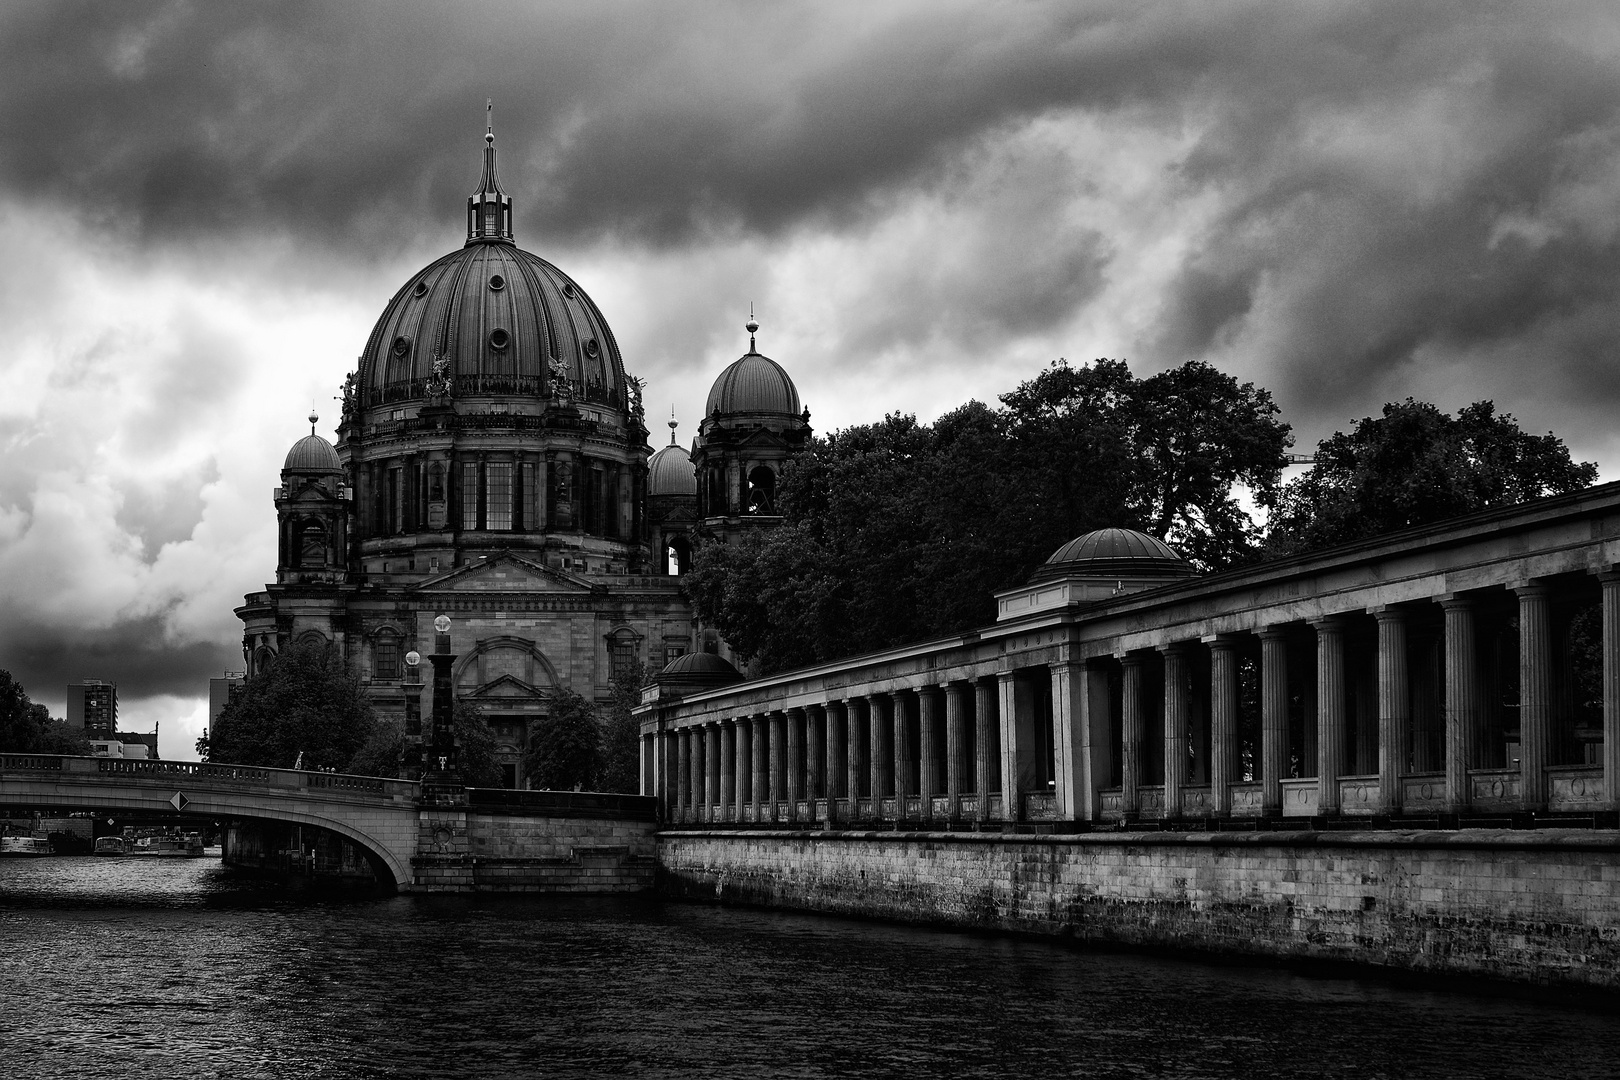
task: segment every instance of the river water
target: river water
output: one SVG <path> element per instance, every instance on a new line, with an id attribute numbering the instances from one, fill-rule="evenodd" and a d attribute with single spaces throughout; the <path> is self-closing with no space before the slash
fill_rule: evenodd
<path id="1" fill-rule="evenodd" d="M 207 860 L 57 858 L 0 861 L 0 1077 L 233 1077 L 777 1076 L 1414 1077 L 1612 1077 L 1620 1075 L 1620 1014 L 1530 999 L 1413 989 L 1379 981 L 1078 950 L 1057 943 L 996 938 L 812 916 L 674 904 L 639 898 L 341 897 L 256 881 Z"/>

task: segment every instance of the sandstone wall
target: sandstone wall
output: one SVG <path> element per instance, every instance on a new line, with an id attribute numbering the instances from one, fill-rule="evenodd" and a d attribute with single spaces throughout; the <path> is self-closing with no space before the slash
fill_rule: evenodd
<path id="1" fill-rule="evenodd" d="M 1205 953 L 1355 962 L 1413 971 L 1480 975 L 1531 983 L 1620 989 L 1620 833 L 1586 831 L 1491 832 L 1468 830 L 1430 833 L 1093 833 L 1074 836 L 872 833 L 664 832 L 658 837 L 659 890 L 666 895 L 935 924 L 1059 935 L 1090 942 L 1171 948 Z"/>

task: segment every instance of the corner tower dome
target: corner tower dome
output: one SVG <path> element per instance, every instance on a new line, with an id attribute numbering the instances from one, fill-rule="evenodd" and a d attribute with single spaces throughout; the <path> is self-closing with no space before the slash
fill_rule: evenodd
<path id="1" fill-rule="evenodd" d="M 412 275 L 385 307 L 361 353 L 352 406 L 361 413 L 411 402 L 504 398 L 508 404 L 531 403 L 535 412 L 545 400 L 596 404 L 628 411 L 631 393 L 619 347 L 599 308 L 576 282 L 551 263 L 514 245 L 511 198 L 499 187 L 493 131 L 485 132 L 483 176 L 468 202 L 466 244 Z"/>
<path id="2" fill-rule="evenodd" d="M 795 385 L 782 367 L 757 351 L 755 335 L 759 325 L 751 315 L 746 327 L 750 334 L 750 351 L 727 367 L 716 380 L 709 393 L 705 410 L 706 417 L 721 414 L 764 414 L 788 416 L 800 416 L 801 402 Z"/>
<path id="3" fill-rule="evenodd" d="M 697 492 L 696 474 L 689 452 L 675 441 L 675 431 L 678 423 L 672 418 L 668 424 L 671 430 L 671 442 L 651 456 L 648 462 L 647 495 L 652 496 L 674 495 L 679 496 L 695 496 Z"/>
<path id="4" fill-rule="evenodd" d="M 344 470 L 338 454 L 333 445 L 314 431 L 314 426 L 318 421 L 318 416 L 312 412 L 308 418 L 312 428 L 311 433 L 297 441 L 289 451 L 284 461 L 283 472 L 343 474 Z"/>

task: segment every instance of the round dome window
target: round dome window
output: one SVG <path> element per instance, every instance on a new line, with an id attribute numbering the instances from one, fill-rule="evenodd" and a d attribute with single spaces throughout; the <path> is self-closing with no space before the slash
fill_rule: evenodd
<path id="1" fill-rule="evenodd" d="M 510 337 L 507 331 L 501 328 L 495 328 L 489 335 L 489 344 L 496 349 L 504 349 L 510 344 Z"/>
<path id="2" fill-rule="evenodd" d="M 583 344 L 583 348 L 586 355 L 593 358 L 597 356 L 599 351 L 599 346 L 595 338 L 587 338 Z"/>
<path id="3" fill-rule="evenodd" d="M 489 279 L 488 286 L 493 291 L 499 291 L 504 289 L 506 283 L 503 276 L 499 274 L 494 274 Z"/>
<path id="4" fill-rule="evenodd" d="M 571 282 L 565 282 L 562 289 L 564 295 L 571 298 L 576 295 L 576 290 L 574 286 Z"/>
<path id="5" fill-rule="evenodd" d="M 410 340 L 408 337 L 401 335 L 394 340 L 392 347 L 393 354 L 398 357 L 403 357 L 409 353 L 410 349 Z"/>
<path id="6" fill-rule="evenodd" d="M 413 295 L 419 298 L 425 295 L 428 291 L 428 287 L 426 281 L 419 281 L 413 289 Z"/>

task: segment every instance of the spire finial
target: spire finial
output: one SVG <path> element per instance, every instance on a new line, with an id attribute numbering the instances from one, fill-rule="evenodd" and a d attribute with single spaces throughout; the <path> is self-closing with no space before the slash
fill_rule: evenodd
<path id="1" fill-rule="evenodd" d="M 750 333 L 750 354 L 757 352 L 755 334 L 759 328 L 759 324 L 756 319 L 754 313 L 754 306 L 752 301 L 750 301 L 750 313 L 748 321 L 745 325 L 745 329 Z"/>
<path id="2" fill-rule="evenodd" d="M 311 426 L 311 435 L 316 435 L 316 425 L 319 418 L 313 407 L 312 408 L 308 416 L 308 420 Z"/>
<path id="3" fill-rule="evenodd" d="M 493 128 L 493 104 L 492 97 L 486 100 L 486 132 L 485 139 L 486 143 L 492 145 L 494 141 Z"/>
<path id="4" fill-rule="evenodd" d="M 675 418 L 675 414 L 673 404 L 671 407 L 671 417 L 667 424 L 671 432 L 671 446 L 676 445 L 676 430 L 678 426 L 678 422 Z"/>

